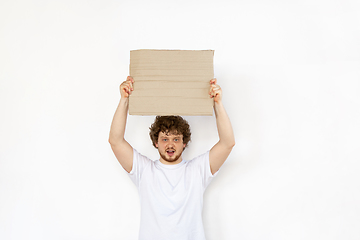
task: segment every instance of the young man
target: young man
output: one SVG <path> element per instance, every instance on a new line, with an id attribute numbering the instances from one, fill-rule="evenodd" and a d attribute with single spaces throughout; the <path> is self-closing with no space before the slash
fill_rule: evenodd
<path id="1" fill-rule="evenodd" d="M 153 161 L 138 153 L 124 138 L 128 110 L 129 96 L 132 92 L 134 80 L 129 76 L 120 86 L 121 99 L 114 116 L 111 127 L 109 139 L 112 149 L 119 162 L 129 175 L 132 180 L 138 187 L 141 205 L 141 218 L 139 240 L 204 240 L 205 236 L 202 222 L 203 194 L 205 189 L 229 155 L 235 143 L 234 136 L 230 121 L 222 103 L 222 90 L 217 84 L 217 79 L 211 79 L 209 87 L 209 97 L 214 98 L 214 107 L 219 137 L 219 141 L 207 152 L 189 161 L 182 160 L 182 153 L 190 140 L 191 135 L 188 123 L 179 116 L 157 116 L 150 129 L 150 135 L 154 146 L 158 149 L 160 157 L 158 161 Z"/>

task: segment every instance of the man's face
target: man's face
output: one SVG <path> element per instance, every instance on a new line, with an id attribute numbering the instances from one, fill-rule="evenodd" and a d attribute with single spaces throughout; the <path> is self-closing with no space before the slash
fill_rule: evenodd
<path id="1" fill-rule="evenodd" d="M 158 143 L 157 141 L 156 146 L 158 149 L 159 153 L 161 157 L 160 161 L 163 163 L 168 164 L 176 164 L 182 161 L 181 155 L 184 148 L 185 148 L 185 144 L 183 142 L 183 136 L 182 134 L 178 135 L 169 133 L 159 132 Z"/>

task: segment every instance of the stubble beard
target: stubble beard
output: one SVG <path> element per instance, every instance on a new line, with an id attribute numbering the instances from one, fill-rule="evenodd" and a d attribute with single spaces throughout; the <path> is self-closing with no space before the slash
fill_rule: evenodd
<path id="1" fill-rule="evenodd" d="M 164 154 L 159 151 L 159 153 L 162 159 L 170 163 L 175 162 L 179 159 L 182 154 L 182 153 L 184 149 L 183 148 L 179 154 L 169 158 L 166 154 L 166 153 Z"/>

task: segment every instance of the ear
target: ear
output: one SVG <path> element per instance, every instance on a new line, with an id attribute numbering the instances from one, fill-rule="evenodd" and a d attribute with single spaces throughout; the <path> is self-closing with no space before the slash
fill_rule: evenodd
<path id="1" fill-rule="evenodd" d="M 186 144 L 183 144 L 183 150 L 186 146 Z"/>
<path id="2" fill-rule="evenodd" d="M 158 148 L 158 142 L 155 143 L 156 148 Z"/>

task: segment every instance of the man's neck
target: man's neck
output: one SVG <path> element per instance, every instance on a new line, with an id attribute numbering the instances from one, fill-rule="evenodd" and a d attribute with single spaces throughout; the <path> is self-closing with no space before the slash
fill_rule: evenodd
<path id="1" fill-rule="evenodd" d="M 182 162 L 182 156 L 180 156 L 177 160 L 172 162 L 173 161 L 168 161 L 164 159 L 161 157 L 160 156 L 160 160 L 159 158 L 160 162 L 166 165 L 174 165 L 178 164 Z"/>

